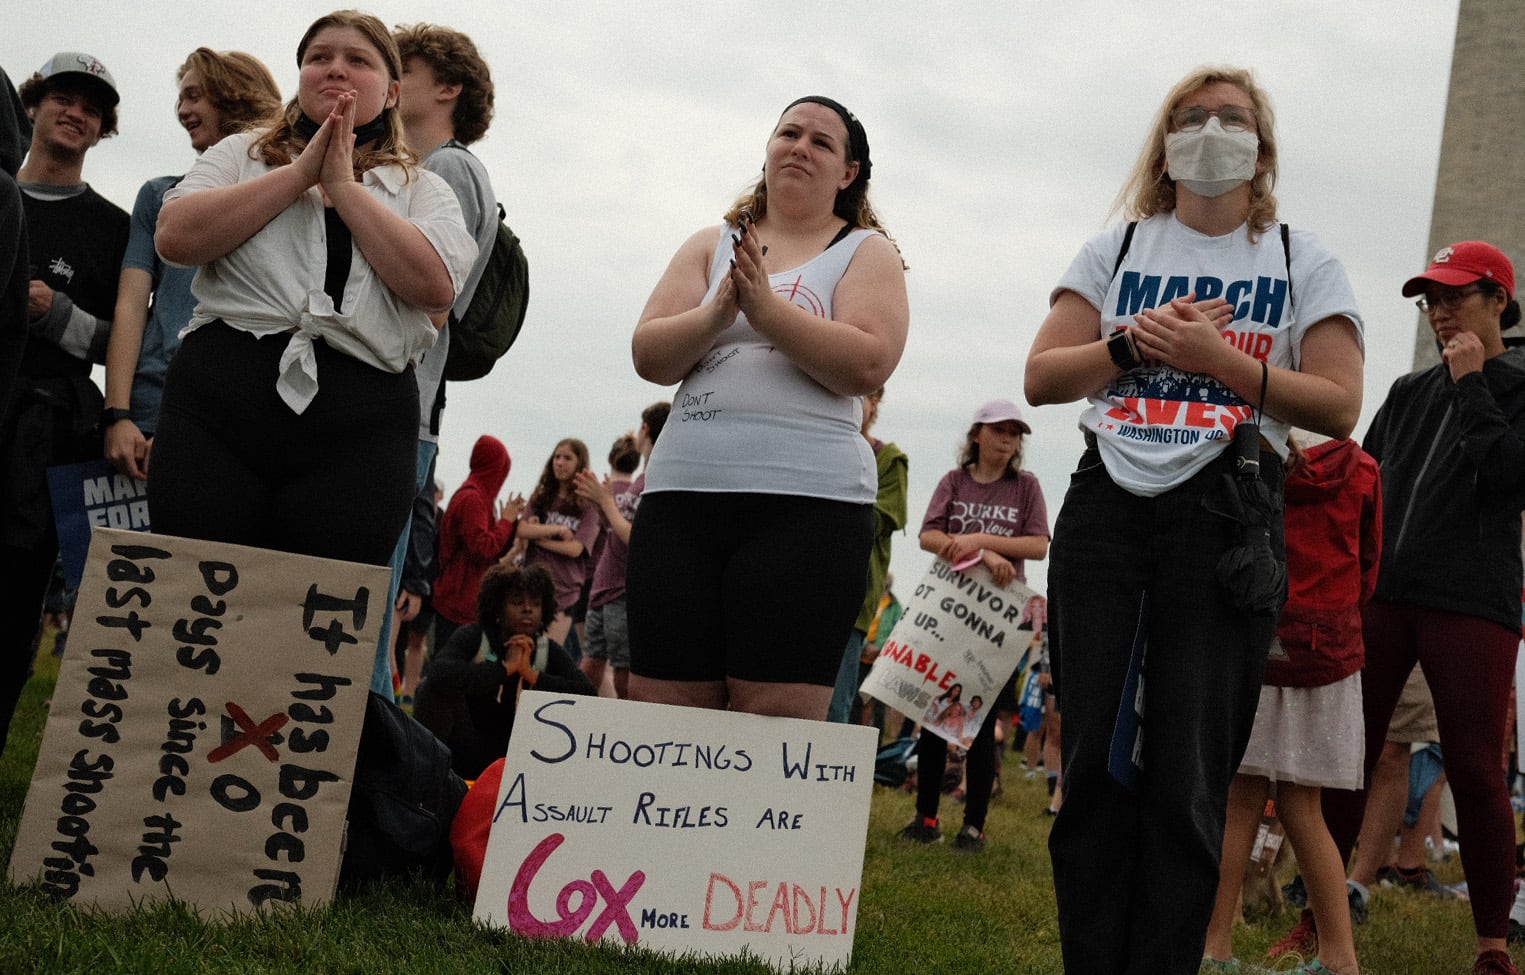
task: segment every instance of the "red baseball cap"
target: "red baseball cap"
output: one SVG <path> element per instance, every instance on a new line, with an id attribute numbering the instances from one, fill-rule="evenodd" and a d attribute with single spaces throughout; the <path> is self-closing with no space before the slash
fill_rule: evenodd
<path id="1" fill-rule="evenodd" d="M 1402 295 L 1409 297 L 1422 293 L 1428 281 L 1454 287 L 1464 286 L 1486 278 L 1504 287 L 1510 300 L 1514 298 L 1515 290 L 1514 268 L 1508 257 L 1496 247 L 1483 241 L 1463 241 L 1443 248 L 1435 254 L 1426 272 L 1409 279 L 1402 287 Z"/>

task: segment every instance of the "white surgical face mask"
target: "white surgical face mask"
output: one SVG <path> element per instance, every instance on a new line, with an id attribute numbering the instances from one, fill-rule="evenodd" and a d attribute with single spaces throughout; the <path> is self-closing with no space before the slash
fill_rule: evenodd
<path id="1" fill-rule="evenodd" d="M 1197 194 L 1208 197 L 1218 197 L 1254 177 L 1259 147 L 1258 135 L 1250 130 L 1225 131 L 1215 116 L 1209 118 L 1201 128 L 1194 131 L 1168 133 L 1165 138 L 1167 170 L 1172 178 Z"/>

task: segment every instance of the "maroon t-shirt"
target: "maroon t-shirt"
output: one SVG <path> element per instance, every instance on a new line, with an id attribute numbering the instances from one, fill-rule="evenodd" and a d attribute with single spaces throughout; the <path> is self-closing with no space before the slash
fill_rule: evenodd
<path id="1" fill-rule="evenodd" d="M 572 531 L 574 539 L 583 545 L 583 554 L 576 557 L 563 556 L 534 544 L 530 544 L 525 561 L 525 565 L 539 565 L 548 571 L 555 586 L 556 602 L 559 610 L 566 611 L 575 605 L 579 598 L 587 574 L 592 552 L 600 530 L 600 516 L 597 508 L 591 501 L 582 501 L 579 515 L 568 515 L 558 511 L 549 513 L 531 507 L 527 512 L 545 525 L 566 525 Z"/>
<path id="2" fill-rule="evenodd" d="M 1007 537 L 1050 536 L 1045 502 L 1036 476 L 1023 470 L 1015 477 L 1004 477 L 988 484 L 979 483 L 965 468 L 959 467 L 945 475 L 934 492 L 920 530 L 938 530 L 954 535 L 985 533 Z M 1025 583 L 1024 559 L 1008 559 L 1014 566 L 1017 579 Z"/>

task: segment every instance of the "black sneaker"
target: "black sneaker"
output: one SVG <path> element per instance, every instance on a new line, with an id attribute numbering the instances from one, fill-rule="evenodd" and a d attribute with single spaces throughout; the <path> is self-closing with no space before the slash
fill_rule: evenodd
<path id="1" fill-rule="evenodd" d="M 1347 881 L 1347 896 L 1352 923 L 1356 925 L 1365 924 L 1369 911 L 1369 893 L 1352 881 Z"/>
<path id="2" fill-rule="evenodd" d="M 1507 939 L 1507 943 L 1511 945 L 1516 945 L 1525 944 L 1525 926 L 1511 918 L 1509 924 Z"/>
<path id="3" fill-rule="evenodd" d="M 933 844 L 943 842 L 944 838 L 939 826 L 939 819 L 917 816 L 898 833 L 900 839 L 926 844 Z"/>
<path id="4" fill-rule="evenodd" d="M 987 841 L 984 833 L 971 825 L 967 824 L 955 835 L 954 844 L 956 849 L 972 852 L 981 852 L 985 848 Z"/>
<path id="5" fill-rule="evenodd" d="M 1428 893 L 1440 899 L 1457 899 L 1457 893 L 1439 882 L 1426 866 L 1421 866 L 1409 872 L 1394 866 L 1384 868 L 1378 873 L 1379 880 L 1389 885 Z"/>
<path id="6" fill-rule="evenodd" d="M 1303 879 L 1299 873 L 1287 884 L 1280 888 L 1287 903 L 1299 908 L 1307 907 L 1307 894 Z"/>

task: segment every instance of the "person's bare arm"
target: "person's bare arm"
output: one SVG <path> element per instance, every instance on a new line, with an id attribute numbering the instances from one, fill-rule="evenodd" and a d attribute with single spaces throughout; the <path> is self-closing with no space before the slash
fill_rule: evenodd
<path id="1" fill-rule="evenodd" d="M 737 312 L 734 289 L 728 279 L 707 303 L 709 259 L 720 228 L 714 227 L 696 232 L 678 250 L 647 301 L 632 337 L 632 356 L 636 371 L 644 379 L 664 386 L 679 383 L 712 346 L 717 336 L 734 322 Z"/>
<path id="2" fill-rule="evenodd" d="M 118 294 L 107 348 L 105 404 L 108 408 L 129 409 L 132 385 L 139 361 L 153 285 L 152 274 L 141 268 L 124 266 L 119 275 Z M 148 444 L 139 427 L 129 418 L 112 424 L 105 429 L 103 439 L 104 454 L 118 472 L 130 477 L 147 479 Z"/>

